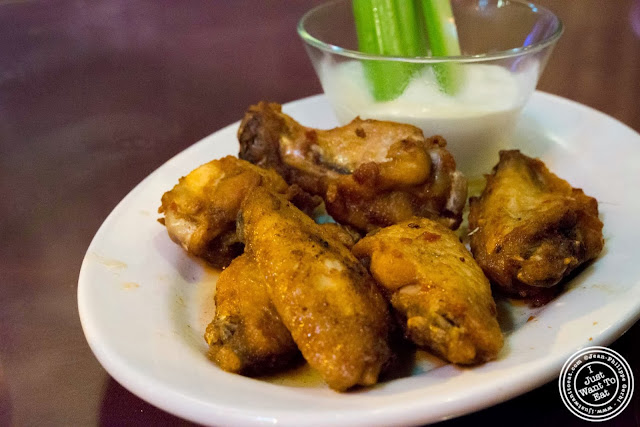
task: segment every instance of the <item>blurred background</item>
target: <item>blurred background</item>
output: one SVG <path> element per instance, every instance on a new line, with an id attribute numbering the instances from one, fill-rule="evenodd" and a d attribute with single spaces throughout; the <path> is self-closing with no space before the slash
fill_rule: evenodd
<path id="1" fill-rule="evenodd" d="M 241 117 L 248 106 L 260 100 L 286 102 L 322 91 L 295 30 L 299 17 L 319 1 L 235 0 L 146 1 L 103 0 L 0 1 L 0 425 L 189 425 L 138 399 L 109 377 L 92 355 L 81 331 L 76 304 L 77 279 L 82 258 L 95 232 L 114 206 L 143 178 L 179 151 Z M 537 88 L 592 106 L 640 132 L 640 0 L 594 0 L 564 1 L 540 0 L 562 18 L 566 28 Z M 506 420 L 523 425 L 582 425 L 561 403 L 555 383 L 550 384 L 504 404 L 444 424 L 465 425 Z M 612 346 L 628 360 L 640 382 L 640 332 L 638 324 Z M 616 425 L 640 425 L 638 391 L 631 406 L 615 420 Z"/>

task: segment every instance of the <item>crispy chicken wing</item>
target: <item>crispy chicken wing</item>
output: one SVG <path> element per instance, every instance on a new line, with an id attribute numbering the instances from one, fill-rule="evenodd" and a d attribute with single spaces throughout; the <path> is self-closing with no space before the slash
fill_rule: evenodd
<path id="1" fill-rule="evenodd" d="M 297 184 L 303 189 L 324 199 L 327 210 L 338 222 L 350 225 L 362 231 L 393 224 L 414 216 L 432 218 L 454 229 L 460 225 L 467 190 L 466 179 L 456 168 L 454 159 L 445 148 L 445 141 L 440 137 L 425 139 L 420 129 L 410 125 L 382 121 L 357 119 L 345 126 L 329 130 L 321 130 L 304 127 L 282 112 L 279 104 L 261 102 L 248 110 L 239 128 L 240 157 L 260 166 L 274 168 L 291 184 Z"/>
<path id="2" fill-rule="evenodd" d="M 357 241 L 362 237 L 358 232 L 348 227 L 346 227 L 336 223 L 325 223 L 320 225 L 325 232 L 331 235 L 345 246 L 350 249 L 354 246 Z"/>
<path id="3" fill-rule="evenodd" d="M 368 260 L 373 277 L 383 288 L 404 327 L 406 337 L 419 346 L 430 349 L 448 361 L 459 364 L 472 364 L 495 359 L 503 344 L 503 338 L 496 317 L 497 312 L 488 280 L 467 250 L 452 231 L 433 221 L 423 218 L 415 218 L 377 231 L 359 241 L 352 250 L 356 256 Z"/>
<path id="4" fill-rule="evenodd" d="M 470 200 L 469 228 L 473 231 L 470 240 L 471 250 L 479 264 L 493 282 L 508 293 L 530 298 L 542 303 L 555 293 L 554 286 L 581 264 L 596 257 L 603 249 L 602 222 L 598 219 L 598 202 L 550 172 L 542 161 L 525 156 L 516 150 L 500 152 L 500 160 L 487 180 L 486 187 L 481 196 Z"/>
<path id="5" fill-rule="evenodd" d="M 266 279 L 268 291 L 274 306 L 307 362 L 319 372 L 331 388 L 342 391 L 356 385 L 370 385 L 375 383 L 381 370 L 391 355 L 388 343 L 389 316 L 387 305 L 367 271 L 335 234 L 335 230 L 320 226 L 283 198 L 259 188 L 243 204 L 238 231 L 245 242 L 247 252 L 254 257 Z"/>
<path id="6" fill-rule="evenodd" d="M 204 259 L 216 267 L 228 266 L 232 259 L 242 253 L 243 244 L 237 239 L 235 231 L 236 216 L 245 197 L 257 187 L 264 187 L 276 193 L 285 194 L 287 198 L 293 199 L 298 206 L 311 209 L 321 202 L 295 187 L 289 187 L 283 179 L 274 171 L 261 168 L 231 156 L 228 156 L 218 160 L 214 160 L 199 167 L 180 179 L 177 185 L 162 196 L 162 204 L 158 211 L 164 214 L 164 223 L 171 238 L 188 252 Z"/>
<path id="7" fill-rule="evenodd" d="M 212 360 L 224 370 L 245 375 L 261 375 L 271 373 L 290 364 L 300 354 L 290 334 L 271 303 L 264 280 L 264 276 L 260 272 L 256 262 L 245 253 L 233 260 L 229 266 L 221 273 L 217 282 L 215 298 L 216 310 L 215 317 L 206 329 L 205 338 L 210 347 L 209 354 Z"/>

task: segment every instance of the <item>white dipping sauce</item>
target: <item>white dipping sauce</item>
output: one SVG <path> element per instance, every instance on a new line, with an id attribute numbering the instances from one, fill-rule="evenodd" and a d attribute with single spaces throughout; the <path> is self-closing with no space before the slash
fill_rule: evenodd
<path id="1" fill-rule="evenodd" d="M 538 74 L 537 63 L 518 73 L 512 73 L 502 66 L 479 64 L 463 64 L 464 82 L 456 96 L 447 95 L 440 90 L 431 67 L 426 66 L 415 76 L 401 95 L 392 101 L 376 102 L 371 94 L 360 62 L 352 61 L 336 65 L 325 62 L 321 65 L 320 78 L 325 92 L 340 122 L 346 124 L 356 117 L 393 121 L 412 124 L 422 129 L 426 137 L 441 134 L 448 142 L 447 148 L 453 153 L 459 169 L 469 177 L 488 173 L 497 162 L 499 150 L 510 146 L 509 139 L 513 132 L 520 110 L 535 87 Z"/>

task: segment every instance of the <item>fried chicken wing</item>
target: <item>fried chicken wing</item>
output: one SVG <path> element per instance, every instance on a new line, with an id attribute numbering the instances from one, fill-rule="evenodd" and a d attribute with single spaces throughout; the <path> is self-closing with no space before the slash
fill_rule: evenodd
<path id="1" fill-rule="evenodd" d="M 427 348 L 449 361 L 458 364 L 474 364 L 494 359 L 502 347 L 503 339 L 496 317 L 497 313 L 489 282 L 471 255 L 452 231 L 433 221 L 423 218 L 415 218 L 377 231 L 359 241 L 353 248 L 354 255 L 369 261 L 371 274 L 383 288 L 404 327 L 406 337 L 419 346 Z"/>
<path id="2" fill-rule="evenodd" d="M 487 179 L 486 187 L 480 197 L 470 199 L 469 228 L 474 231 L 470 238 L 470 246 L 475 258 L 487 275 L 499 288 L 508 293 L 544 302 L 555 293 L 553 287 L 584 262 L 597 257 L 604 245 L 602 233 L 603 224 L 598 217 L 598 205 L 596 199 L 586 195 L 549 171 L 542 161 L 522 155 L 518 150 L 500 151 L 500 160 Z"/>
<path id="3" fill-rule="evenodd" d="M 454 158 L 445 148 L 446 142 L 440 137 L 425 139 L 420 129 L 410 125 L 381 121 L 356 119 L 345 126 L 329 130 L 321 130 L 304 127 L 282 112 L 279 104 L 262 102 L 249 108 L 239 128 L 240 157 L 260 166 L 273 168 L 291 184 L 297 184 L 303 189 L 324 199 L 328 213 L 338 221 L 364 231 L 393 224 L 414 216 L 432 218 L 454 229 L 460 224 L 467 191 L 466 179 L 456 168 Z"/>
<path id="4" fill-rule="evenodd" d="M 261 168 L 231 156 L 228 156 L 218 160 L 214 160 L 199 167 L 180 179 L 177 185 L 162 196 L 162 202 L 159 212 L 164 214 L 164 223 L 171 238 L 188 252 L 207 261 L 217 267 L 223 267 L 229 264 L 233 258 L 242 253 L 243 245 L 238 239 L 235 232 L 236 216 L 245 197 L 257 187 L 264 187 L 276 193 L 284 194 L 299 206 L 310 209 L 316 206 L 320 201 L 308 195 L 296 187 L 289 187 L 283 179 L 274 171 Z"/>
<path id="5" fill-rule="evenodd" d="M 331 388 L 341 391 L 356 385 L 370 385 L 376 383 L 378 375 L 390 356 L 388 341 L 389 315 L 387 305 L 367 271 L 335 234 L 335 230 L 320 226 L 283 198 L 259 188 L 243 204 L 238 232 L 245 241 L 247 252 L 255 258 L 266 281 L 271 301 L 307 362 L 318 371 Z"/>
<path id="6" fill-rule="evenodd" d="M 358 232 L 348 227 L 346 227 L 336 223 L 325 223 L 321 225 L 325 233 L 327 233 L 331 235 L 345 246 L 350 249 L 354 246 L 357 241 L 362 237 Z"/>
<path id="7" fill-rule="evenodd" d="M 271 303 L 264 280 L 264 276 L 260 272 L 256 262 L 245 253 L 233 260 L 229 266 L 220 274 L 216 286 L 215 302 L 216 308 L 215 318 L 208 326 L 205 333 L 205 339 L 209 346 L 209 354 L 211 359 L 224 370 L 245 375 L 264 375 L 285 367 L 299 356 L 299 352 L 290 334 Z"/>

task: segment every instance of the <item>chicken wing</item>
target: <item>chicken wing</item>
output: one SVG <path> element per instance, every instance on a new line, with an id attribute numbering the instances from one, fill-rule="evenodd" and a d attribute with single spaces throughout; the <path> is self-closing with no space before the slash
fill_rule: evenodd
<path id="1" fill-rule="evenodd" d="M 362 236 L 356 231 L 350 228 L 351 227 L 346 227 L 336 223 L 324 223 L 320 224 L 324 231 L 324 233 L 327 233 L 331 235 L 345 246 L 350 249 L 354 246 L 357 241 L 361 239 Z"/>
<path id="2" fill-rule="evenodd" d="M 448 361 L 458 364 L 472 364 L 495 359 L 503 344 L 503 338 L 496 317 L 497 313 L 489 282 L 468 251 L 452 231 L 433 221 L 423 218 L 414 218 L 409 220 L 377 231 L 359 241 L 353 248 L 353 252 L 357 257 L 368 260 L 372 276 L 383 288 L 404 327 L 406 337 L 419 346 L 430 349 Z"/>
<path id="3" fill-rule="evenodd" d="M 264 375 L 285 367 L 295 360 L 299 353 L 290 333 L 284 325 L 272 304 L 267 291 L 263 276 L 260 272 L 256 262 L 245 253 L 236 258 L 220 275 L 217 282 L 215 298 L 216 310 L 215 317 L 206 329 L 205 338 L 210 347 L 209 354 L 212 360 L 224 370 L 245 375 Z"/>
<path id="4" fill-rule="evenodd" d="M 525 156 L 517 150 L 500 152 L 500 160 L 487 180 L 486 187 L 480 197 L 470 199 L 469 227 L 472 231 L 470 246 L 476 260 L 490 279 L 501 289 L 509 293 L 544 303 L 556 292 L 553 287 L 585 261 L 595 258 L 603 249 L 602 223 L 598 217 L 598 205 L 596 199 L 585 195 L 581 189 L 572 188 L 570 184 L 551 173 L 541 161 Z"/>
<path id="5" fill-rule="evenodd" d="M 335 230 L 320 226 L 282 197 L 258 188 L 243 204 L 238 232 L 245 242 L 247 252 L 255 258 L 266 280 L 268 291 L 274 306 L 307 362 L 318 371 L 331 388 L 341 391 L 356 385 L 370 385 L 375 383 L 381 370 L 391 355 L 388 343 L 389 316 L 387 305 L 367 271 L 335 234 Z"/>
<path id="6" fill-rule="evenodd" d="M 240 157 L 260 166 L 273 168 L 291 184 L 297 184 L 303 189 L 324 199 L 328 213 L 338 221 L 364 231 L 393 224 L 414 216 L 432 218 L 455 230 L 460 224 L 467 191 L 466 178 L 456 169 L 454 157 L 445 149 L 446 142 L 440 137 L 425 139 L 420 129 L 410 125 L 382 121 L 357 119 L 345 126 L 329 130 L 321 130 L 304 127 L 282 112 L 279 104 L 261 102 L 248 110 L 239 128 Z"/>
<path id="7" fill-rule="evenodd" d="M 236 216 L 245 197 L 254 189 L 261 186 L 294 200 L 298 206 L 311 209 L 321 202 L 317 198 L 313 198 L 296 187 L 289 187 L 283 179 L 274 171 L 261 168 L 231 156 L 228 156 L 218 160 L 214 160 L 199 167 L 181 179 L 175 187 L 162 196 L 162 204 L 158 211 L 164 214 L 164 223 L 171 238 L 188 252 L 207 261 L 217 267 L 223 267 L 229 264 L 233 258 L 242 253 L 243 245 L 238 239 L 235 232 Z"/>

